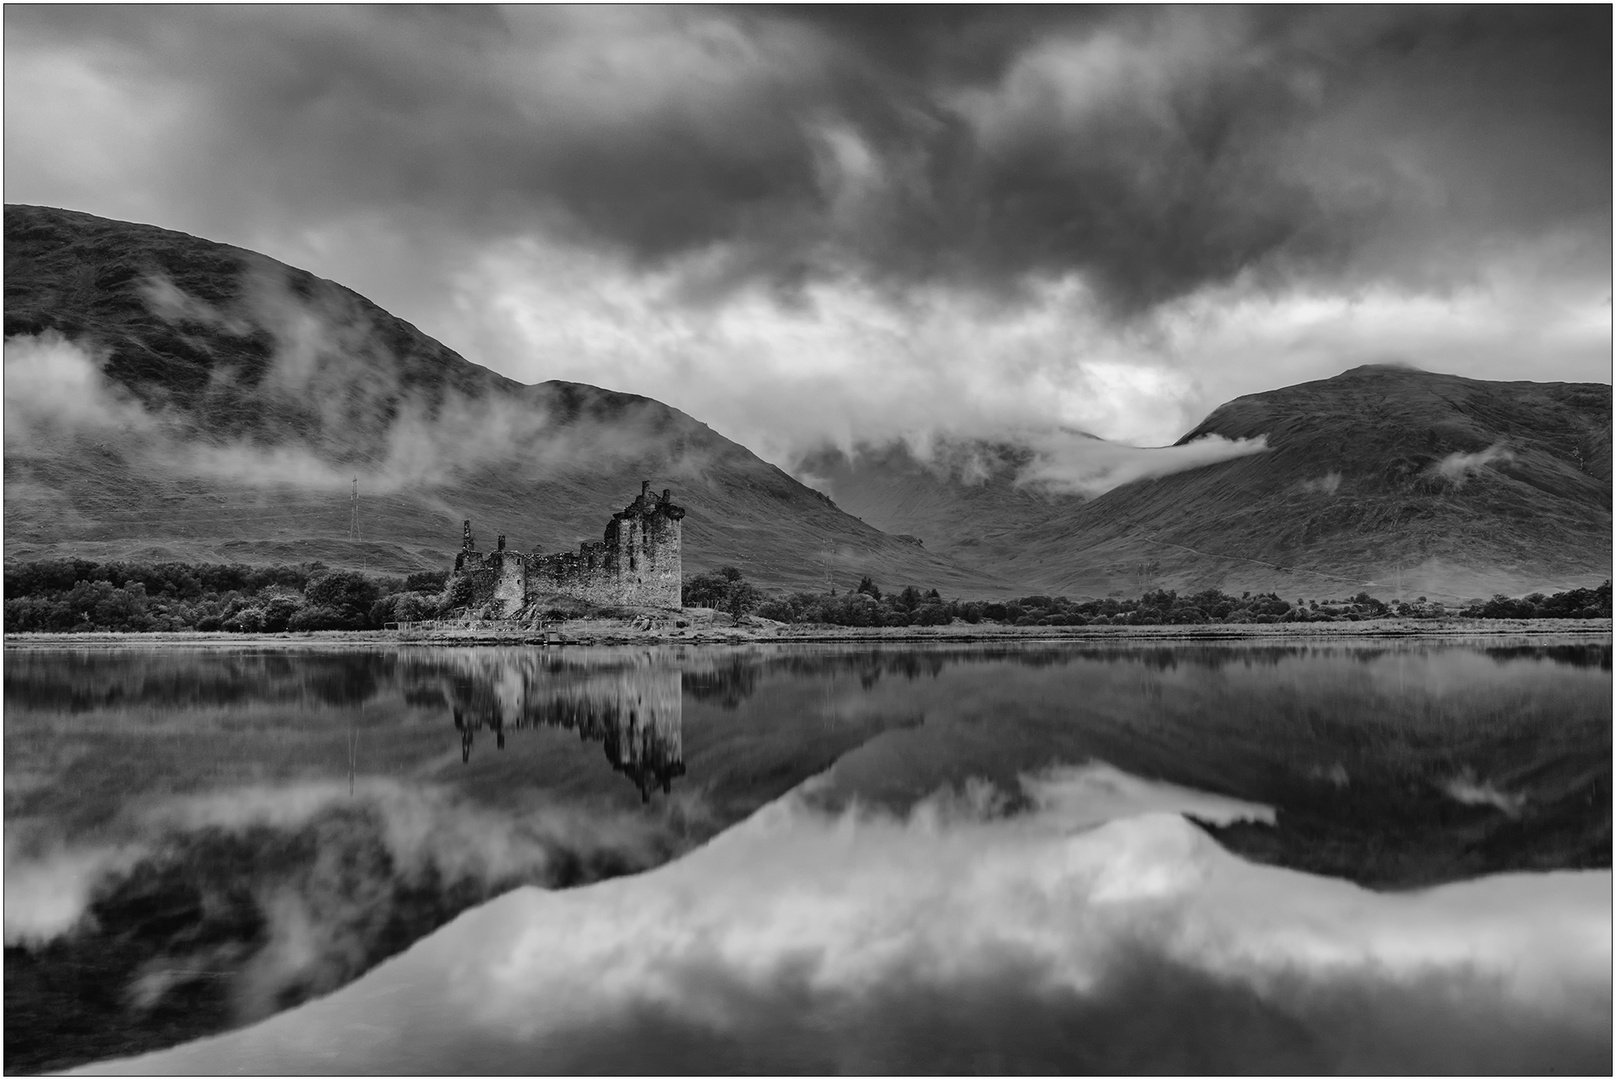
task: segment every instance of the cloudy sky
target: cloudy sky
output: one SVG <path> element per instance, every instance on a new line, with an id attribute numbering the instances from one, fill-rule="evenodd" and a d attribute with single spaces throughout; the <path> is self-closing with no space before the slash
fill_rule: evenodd
<path id="1" fill-rule="evenodd" d="M 1484 378 L 1611 379 L 1611 9 L 843 8 L 526 7 L 522 8 L 6 6 L 5 11 L 5 198 L 147 222 L 254 249 L 352 287 L 475 361 L 524 381 L 565 378 L 661 398 L 782 464 L 814 444 L 943 431 L 975 436 L 1059 424 L 1138 444 L 1169 443 L 1227 398 L 1388 360 Z"/>

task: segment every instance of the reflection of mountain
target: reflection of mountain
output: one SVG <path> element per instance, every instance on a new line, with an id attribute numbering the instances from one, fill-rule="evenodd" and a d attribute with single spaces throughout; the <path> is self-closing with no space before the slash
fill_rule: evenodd
<path id="1" fill-rule="evenodd" d="M 733 710 L 755 692 L 765 668 L 756 658 L 737 655 L 709 665 L 681 665 L 682 688 L 694 701 L 711 703 L 725 709 Z"/>
<path id="2" fill-rule="evenodd" d="M 1274 824 L 1205 825 L 1222 846 L 1248 859 L 1398 890 L 1485 875 L 1610 865 L 1611 646 L 1606 636 L 1489 638 L 1473 643 L 1392 640 L 915 647 L 872 645 L 530 648 L 4 650 L 8 924 L 90 915 L 57 938 L 6 948 L 5 1066 L 26 1074 L 215 1033 L 242 1021 L 240 1001 L 281 1009 L 332 989 L 465 910 L 519 884 L 559 889 L 643 869 L 684 853 L 814 776 L 811 805 L 909 814 L 922 802 L 943 820 L 991 786 L 1012 820 L 1032 812 L 1051 767 L 1102 761 L 1133 776 L 1274 807 Z M 687 766 L 677 815 L 642 812 L 618 778 L 599 768 L 601 752 L 645 794 Z M 483 752 L 476 769 L 453 765 L 449 721 L 455 706 Z M 520 734 L 506 756 L 489 747 L 511 728 L 540 724 L 579 731 Z M 768 867 L 748 856 L 740 871 L 766 883 Z"/>
<path id="3" fill-rule="evenodd" d="M 30 709 L 68 715 L 134 708 L 158 710 L 167 715 L 271 704 L 317 709 L 379 704 L 397 692 L 408 707 L 448 709 L 447 677 L 497 684 L 508 698 L 536 680 L 618 669 L 630 662 L 617 650 L 511 653 L 504 650 L 403 650 L 303 653 L 208 650 L 142 655 L 137 663 L 115 652 L 8 650 L 4 667 L 5 700 L 26 701 Z M 929 679 L 954 666 L 994 663 L 1041 669 L 1097 660 L 1164 670 L 1276 664 L 1299 657 L 1335 655 L 1369 664 L 1389 652 L 1389 645 L 1343 647 L 1337 642 L 1158 643 L 1120 642 L 1098 644 L 1062 643 L 912 647 L 858 644 L 796 652 L 761 646 L 686 648 L 643 655 L 640 662 L 665 664 L 680 673 L 682 690 L 693 701 L 736 710 L 771 677 L 811 678 L 855 674 L 868 690 L 883 679 Z M 1496 661 L 1539 659 L 1581 668 L 1611 669 L 1612 646 L 1607 642 L 1550 644 L 1524 639 L 1496 639 L 1481 650 Z"/>
<path id="4" fill-rule="evenodd" d="M 678 667 L 654 664 L 648 655 L 630 658 L 622 667 L 601 669 L 563 665 L 523 665 L 509 662 L 481 671 L 468 666 L 448 676 L 444 690 L 451 703 L 455 727 L 460 731 L 463 761 L 468 761 L 477 731 L 487 727 L 494 732 L 497 749 L 504 750 L 506 730 L 535 726 L 559 727 L 576 731 L 581 739 L 602 742 L 608 762 L 634 782 L 646 801 L 653 786 L 669 792 L 672 778 L 683 775 L 680 678 Z"/>
<path id="5" fill-rule="evenodd" d="M 230 649 L 144 654 L 137 663 L 112 651 L 7 651 L 3 689 L 7 700 L 26 700 L 32 708 L 71 714 L 122 708 L 146 707 L 171 712 L 271 703 L 308 707 L 351 707 L 369 703 L 397 673 L 397 656 L 380 652 L 316 653 L 258 652 Z"/>

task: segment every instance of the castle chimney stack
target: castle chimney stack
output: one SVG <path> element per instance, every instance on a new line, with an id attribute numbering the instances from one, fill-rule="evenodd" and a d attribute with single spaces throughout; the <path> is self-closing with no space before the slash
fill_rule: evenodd
<path id="1" fill-rule="evenodd" d="M 650 480 L 642 480 L 642 487 L 641 498 L 642 502 L 647 501 L 650 483 Z"/>
<path id="2" fill-rule="evenodd" d="M 471 551 L 474 546 L 474 541 L 472 535 L 470 518 L 463 521 L 463 536 L 462 551 Z"/>
<path id="3" fill-rule="evenodd" d="M 505 534 L 498 534 L 497 541 L 497 550 L 504 551 L 506 544 L 506 538 Z"/>

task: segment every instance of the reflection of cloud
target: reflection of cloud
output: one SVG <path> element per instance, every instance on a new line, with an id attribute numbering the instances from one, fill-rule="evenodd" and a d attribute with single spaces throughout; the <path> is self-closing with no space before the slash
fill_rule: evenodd
<path id="1" fill-rule="evenodd" d="M 751 1072 L 1060 1071 L 1533 1071 L 1609 1068 L 1609 871 L 1501 876 L 1415 893 L 1376 895 L 1346 883 L 1240 861 L 1176 815 L 1150 812 L 1094 825 L 1097 819 L 1205 797 L 1090 768 L 1047 774 L 1025 783 L 1035 809 L 1011 816 L 981 791 L 929 801 L 902 819 L 868 811 L 816 812 L 800 794 L 780 800 L 682 860 L 645 874 L 560 893 L 521 890 L 470 913 L 348 989 L 255 1028 L 134 1061 L 108 1063 L 107 1071 L 526 1071 L 540 1058 L 555 1071 L 664 1071 L 698 1057 L 706 1070 Z M 1226 813 L 1262 813 L 1227 800 Z"/>
<path id="2" fill-rule="evenodd" d="M 1172 812 L 1189 814 L 1202 820 L 1218 824 L 1249 821 L 1273 824 L 1276 819 L 1272 808 L 1157 781 L 1143 781 L 1100 762 L 1077 768 L 1060 768 L 1022 780 L 1022 789 L 1036 804 L 1071 827 L 1084 827 L 1147 813 Z"/>
<path id="3" fill-rule="evenodd" d="M 59 938 L 67 950 L 101 948 L 93 913 L 117 924 L 155 883 L 202 897 L 194 923 L 185 917 L 123 989 L 137 1007 L 148 1007 L 199 971 L 223 976 L 239 1016 L 253 1018 L 283 1007 L 288 993 L 298 997 L 333 989 L 468 905 L 520 884 L 563 885 L 655 865 L 684 846 L 677 819 L 702 812 L 689 798 L 677 800 L 663 819 L 600 813 L 552 804 L 514 815 L 465 804 L 440 788 L 361 778 L 353 796 L 341 782 L 243 788 L 166 800 L 120 824 L 124 842 L 90 849 L 55 848 L 46 856 L 25 854 L 19 845 L 8 845 L 5 869 L 5 944 L 39 945 Z M 230 913 L 249 894 L 253 916 L 265 925 L 263 940 L 244 938 Z"/>
<path id="4" fill-rule="evenodd" d="M 394 867 L 409 875 L 428 868 L 449 878 L 491 880 L 536 874 L 541 878 L 561 847 L 577 853 L 608 849 L 644 865 L 654 861 L 659 841 L 654 822 L 645 819 L 591 814 L 558 805 L 519 818 L 455 801 L 445 790 L 372 778 L 360 780 L 356 795 L 359 807 L 378 831 Z M 146 828 L 193 832 L 215 828 L 241 833 L 260 826 L 283 831 L 303 827 L 325 815 L 355 807 L 345 783 L 314 783 L 240 788 L 166 801 L 144 815 Z"/>
<path id="5" fill-rule="evenodd" d="M 123 873 L 141 857 L 140 848 L 104 848 L 58 849 L 46 855 L 24 858 L 7 839 L 5 862 L 4 891 L 4 946 L 38 946 L 73 930 L 84 916 L 96 885 L 109 873 Z"/>

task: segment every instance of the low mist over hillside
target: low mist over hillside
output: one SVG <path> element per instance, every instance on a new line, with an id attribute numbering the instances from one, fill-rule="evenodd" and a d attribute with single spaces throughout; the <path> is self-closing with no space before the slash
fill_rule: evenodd
<path id="1" fill-rule="evenodd" d="M 1611 484 L 1611 389 L 1608 385 L 1482 381 L 1394 366 L 1367 366 L 1327 379 L 1237 399 L 1221 407 L 1180 441 L 1181 446 L 1212 435 L 1234 440 L 1264 436 L 1267 451 L 1175 474 L 1128 483 L 1007 539 L 1005 572 L 1054 592 L 1084 593 L 1158 586 L 1279 590 L 1287 596 L 1347 595 L 1362 587 L 1388 595 L 1474 596 L 1596 584 L 1610 574 L 1612 549 Z"/>
<path id="2" fill-rule="evenodd" d="M 688 571 L 734 563 L 759 582 L 808 586 L 867 574 L 967 591 L 1004 585 L 881 532 L 687 415 L 648 398 L 563 381 L 524 386 L 475 365 L 349 290 L 247 251 L 165 230 L 40 207 L 6 206 L 5 552 L 8 559 L 59 556 L 295 563 L 307 560 L 391 570 L 445 567 L 458 545 L 463 517 L 487 546 L 502 532 L 514 547 L 548 552 L 599 539 L 607 519 L 650 481 L 685 506 L 685 562 Z"/>
<path id="3" fill-rule="evenodd" d="M 835 499 L 838 505 L 889 532 L 908 535 L 964 563 L 992 569 L 1016 554 L 1024 530 L 1073 511 L 1089 498 L 1140 479 L 1183 471 L 1268 450 L 1264 435 L 1231 440 L 1212 433 L 1168 447 L 1140 447 L 1111 442 L 1080 431 L 1049 429 L 1019 432 L 998 441 L 952 437 L 941 433 L 879 446 L 860 444 L 848 451 L 830 447 L 802 458 L 797 473 Z"/>
<path id="4" fill-rule="evenodd" d="M 1388 595 L 1458 598 L 1591 586 L 1609 575 L 1611 555 L 1611 391 L 1609 385 L 1480 381 L 1396 366 L 1367 366 L 1329 379 L 1237 399 L 1219 408 L 1170 448 L 1125 447 L 1074 432 L 1046 432 L 998 443 L 934 436 L 919 443 L 823 451 L 804 460 L 800 470 L 846 509 L 889 531 L 913 534 L 934 550 L 1043 592 L 1073 595 L 1137 594 L 1150 588 L 1277 590 L 1290 597 L 1347 596 L 1366 589 Z"/>
<path id="5" fill-rule="evenodd" d="M 964 596 L 1030 591 L 1076 596 L 1136 593 L 1154 587 L 1278 590 L 1289 597 L 1346 596 L 1365 588 L 1389 595 L 1459 597 L 1593 585 L 1609 575 L 1611 552 L 1611 399 L 1609 385 L 1481 381 L 1383 365 L 1224 404 L 1171 448 L 1124 447 L 1075 432 L 1044 432 L 1014 442 L 953 439 L 818 453 L 798 464 L 813 490 L 687 415 L 651 399 L 564 381 L 525 386 L 479 367 L 345 288 L 253 253 L 169 231 L 37 206 L 6 207 L 5 555 L 296 563 L 308 561 L 395 571 L 446 567 L 466 517 L 487 546 L 502 532 L 515 548 L 549 552 L 600 538 L 606 520 L 649 480 L 685 507 L 685 563 L 690 572 L 733 563 L 762 586 L 847 587 L 866 573 L 888 588 L 912 583 Z"/>
<path id="6" fill-rule="evenodd" d="M 840 507 L 887 532 L 914 537 L 932 551 L 946 553 L 963 561 L 978 563 L 999 551 L 999 537 L 1049 519 L 1064 507 L 1081 503 L 1082 496 L 1048 493 L 1017 482 L 1034 455 L 1029 447 L 1013 443 L 936 439 L 918 453 L 902 440 L 879 448 L 862 444 L 849 453 L 831 447 L 807 456 L 798 464 L 797 473 L 833 498 Z"/>

